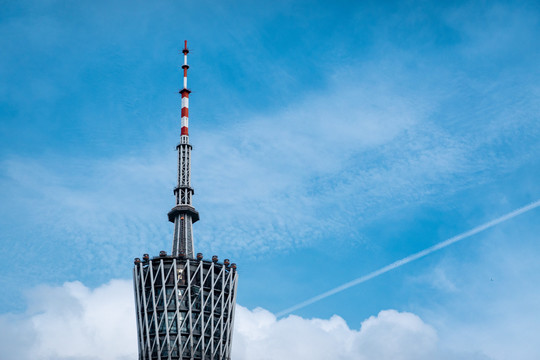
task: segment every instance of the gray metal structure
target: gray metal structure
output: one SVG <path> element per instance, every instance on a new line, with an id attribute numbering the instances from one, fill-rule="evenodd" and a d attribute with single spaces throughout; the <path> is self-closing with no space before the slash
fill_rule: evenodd
<path id="1" fill-rule="evenodd" d="M 158 256 L 151 258 L 148 254 L 144 254 L 143 259 L 135 258 L 134 284 L 138 334 L 139 360 L 182 360 L 187 359 L 230 360 L 237 282 L 236 264 L 231 264 L 227 258 L 222 264 L 215 255 L 209 260 L 204 260 L 201 252 L 194 256 L 192 224 L 199 219 L 199 215 L 192 205 L 193 190 L 190 181 L 190 170 L 191 147 L 188 134 L 188 101 L 190 92 L 187 88 L 187 58 L 188 50 L 186 41 L 184 52 L 184 88 L 179 92 L 182 96 L 182 117 L 181 140 L 177 147 L 178 153 L 178 183 L 174 191 L 176 205 L 168 214 L 169 221 L 175 223 L 173 241 L 172 256 L 163 251 Z"/>

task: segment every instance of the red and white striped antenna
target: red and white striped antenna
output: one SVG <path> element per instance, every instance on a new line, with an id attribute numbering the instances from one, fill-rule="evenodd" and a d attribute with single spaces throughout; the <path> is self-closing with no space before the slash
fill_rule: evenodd
<path id="1" fill-rule="evenodd" d="M 187 89 L 187 71 L 189 67 L 187 63 L 187 55 L 189 51 L 187 47 L 187 40 L 185 40 L 185 45 L 182 51 L 184 55 L 184 64 L 182 65 L 183 71 L 183 88 L 180 92 L 182 98 L 181 103 L 181 137 L 183 143 L 187 143 L 189 120 L 189 98 L 190 90 Z"/>
<path id="2" fill-rule="evenodd" d="M 191 185 L 191 153 L 192 147 L 189 143 L 188 129 L 189 107 L 189 97 L 190 91 L 187 87 L 187 71 L 189 67 L 187 63 L 187 55 L 189 51 L 187 47 L 187 41 L 185 41 L 185 45 L 182 51 L 184 55 L 184 62 L 182 66 L 183 72 L 183 87 L 179 92 L 181 95 L 181 131 L 180 142 L 177 146 L 178 154 L 178 183 L 174 191 L 176 201 L 176 205 L 168 214 L 169 221 L 175 223 L 173 241 L 173 256 L 185 256 L 188 258 L 194 258 L 193 235 L 192 224 L 199 220 L 199 215 L 192 204 L 192 199 L 194 191 Z"/>

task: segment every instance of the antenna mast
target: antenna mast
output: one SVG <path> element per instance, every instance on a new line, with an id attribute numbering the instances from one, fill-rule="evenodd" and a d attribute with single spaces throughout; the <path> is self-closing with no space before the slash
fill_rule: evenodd
<path id="1" fill-rule="evenodd" d="M 180 142 L 176 148 L 178 151 L 178 181 L 177 186 L 174 190 L 174 194 L 176 199 L 176 205 L 168 214 L 169 221 L 175 224 L 174 229 L 172 253 L 173 256 L 183 255 L 189 258 L 194 258 L 194 252 L 192 224 L 199 220 L 199 214 L 192 205 L 192 198 L 194 191 L 191 185 L 191 153 L 192 147 L 189 143 L 189 95 L 191 92 L 187 87 L 187 71 L 189 67 L 187 63 L 187 56 L 189 52 L 186 39 L 182 53 L 184 54 L 183 75 L 183 88 L 179 92 L 181 95 L 181 131 Z"/>

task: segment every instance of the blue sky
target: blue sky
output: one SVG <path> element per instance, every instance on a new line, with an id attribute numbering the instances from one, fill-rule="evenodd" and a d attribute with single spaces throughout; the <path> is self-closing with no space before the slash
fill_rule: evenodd
<path id="1" fill-rule="evenodd" d="M 268 3 L 200 1 L 116 1 L 2 1 L 0 5 L 0 237 L 4 265 L 0 282 L 0 316 L 24 316 L 35 310 L 29 297 L 42 287 L 61 288 L 67 282 L 79 281 L 90 289 L 99 289 L 113 279 L 130 279 L 133 257 L 171 249 L 172 227 L 165 215 L 172 206 L 179 127 L 180 49 L 185 38 L 190 44 L 190 140 L 194 146 L 192 163 L 195 204 L 202 218 L 194 227 L 196 250 L 238 262 L 241 275 L 237 302 L 248 309 L 260 307 L 274 313 L 540 198 L 540 65 L 540 7 L 537 2 L 488 1 L 484 2 L 274 1 Z M 540 317 L 539 264 L 540 211 L 534 210 L 463 242 L 296 312 L 304 319 L 329 319 L 336 313 L 354 330 L 369 317 L 388 309 L 415 314 L 436 331 L 444 347 L 490 358 L 539 358 L 540 347 L 531 347 L 529 337 L 540 329 L 531 319 Z"/>

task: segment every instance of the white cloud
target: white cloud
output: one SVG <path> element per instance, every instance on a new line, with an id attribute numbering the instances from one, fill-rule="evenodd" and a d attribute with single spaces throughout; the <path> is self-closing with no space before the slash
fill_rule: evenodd
<path id="1" fill-rule="evenodd" d="M 116 360 L 135 359 L 137 350 L 136 329 L 131 280 L 113 280 L 95 289 L 90 289 L 79 282 L 69 282 L 57 287 L 42 286 L 30 291 L 27 312 L 19 315 L 7 314 L 0 315 L 0 346 L 2 359 L 37 360 Z M 344 319 L 336 315 L 328 319 L 307 319 L 292 315 L 280 320 L 268 311 L 260 308 L 252 310 L 237 305 L 233 352 L 233 360 L 318 360 L 369 360 L 474 359 L 478 357 L 451 357 L 447 351 L 442 352 L 436 330 L 414 314 L 387 309 L 361 323 L 360 330 L 350 329 Z"/>
<path id="2" fill-rule="evenodd" d="M 28 294 L 29 304 L 27 312 L 21 315 L 8 314 L 0 316 L 0 346 L 2 359 L 74 359 L 87 359 L 120 360 L 136 358 L 136 335 L 133 298 L 132 293 L 132 283 L 124 280 L 112 280 L 111 282 L 92 290 L 78 282 L 69 282 L 57 287 L 44 286 L 36 288 Z"/>
<path id="3" fill-rule="evenodd" d="M 412 313 L 401 313 L 394 310 L 381 311 L 377 316 L 373 316 L 363 322 L 359 330 L 350 329 L 343 318 L 335 315 L 329 319 L 305 319 L 294 315 L 278 320 L 270 312 L 259 308 L 252 311 L 240 306 L 237 311 L 237 321 L 234 348 L 234 360 L 259 359 L 263 360 L 284 359 L 312 359 L 316 360 L 337 359 L 343 360 L 384 359 L 433 359 L 437 352 L 438 339 L 435 330 Z"/>

